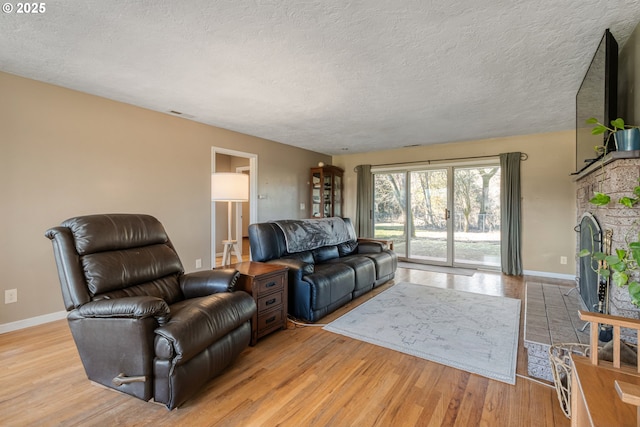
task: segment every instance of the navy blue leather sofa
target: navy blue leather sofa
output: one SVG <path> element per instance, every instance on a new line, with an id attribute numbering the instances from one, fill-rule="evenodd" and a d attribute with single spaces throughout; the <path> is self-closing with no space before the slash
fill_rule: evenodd
<path id="1" fill-rule="evenodd" d="M 288 314 L 303 321 L 314 322 L 355 298 L 392 279 L 397 268 L 397 256 L 385 241 L 358 240 L 350 219 L 332 218 L 274 221 L 264 223 L 250 224 L 249 229 L 250 248 L 253 261 L 281 264 L 289 267 Z"/>

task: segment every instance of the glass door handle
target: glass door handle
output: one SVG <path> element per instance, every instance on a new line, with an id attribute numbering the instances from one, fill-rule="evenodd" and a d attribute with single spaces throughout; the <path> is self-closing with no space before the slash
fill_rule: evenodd
<path id="1" fill-rule="evenodd" d="M 446 220 L 450 219 L 451 215 L 451 214 L 450 210 L 445 208 L 445 214 L 444 219 Z"/>

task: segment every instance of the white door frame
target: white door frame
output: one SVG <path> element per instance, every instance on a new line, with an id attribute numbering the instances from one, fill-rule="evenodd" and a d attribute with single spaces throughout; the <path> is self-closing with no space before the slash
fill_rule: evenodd
<path id="1" fill-rule="evenodd" d="M 258 154 L 244 152 L 212 146 L 211 149 L 211 173 L 216 173 L 216 154 L 221 154 L 249 159 L 249 169 L 250 173 L 249 180 L 249 188 L 250 214 L 249 223 L 257 222 L 257 193 L 258 188 L 257 184 L 258 170 Z M 215 202 L 211 201 L 211 264 L 212 268 L 216 267 L 215 261 L 216 259 L 216 227 Z M 236 237 L 238 230 L 238 224 L 236 221 Z"/>
<path id="2" fill-rule="evenodd" d="M 236 208 L 236 216 L 235 214 L 236 220 L 236 228 L 235 235 L 238 240 L 240 253 L 242 255 L 243 247 L 242 243 L 243 233 L 242 214 L 243 208 Z M 250 166 L 244 166 L 242 167 L 236 167 L 236 173 L 241 173 L 244 171 L 249 171 L 249 178 L 251 175 L 251 170 Z M 249 202 L 249 209 L 251 213 L 251 198 Z M 251 224 L 251 217 L 249 222 Z"/>

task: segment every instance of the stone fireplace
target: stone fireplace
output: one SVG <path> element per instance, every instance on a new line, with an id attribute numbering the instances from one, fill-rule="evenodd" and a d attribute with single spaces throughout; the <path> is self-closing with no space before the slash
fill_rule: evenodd
<path id="1" fill-rule="evenodd" d="M 606 290 L 608 286 L 601 286 L 594 270 L 598 267 L 589 256 L 577 260 L 576 266 L 577 288 L 530 280 L 526 284 L 524 345 L 528 355 L 528 375 L 553 382 L 548 353 L 551 346 L 555 344 L 576 343 L 589 344 L 589 331 L 578 317 L 578 310 L 600 311 L 611 314 L 631 318 L 640 318 L 640 310 L 631 303 L 627 287 L 619 288 L 614 285 L 608 287 L 608 294 L 601 304 L 599 292 Z M 581 247 L 600 252 L 608 245 L 601 246 L 603 241 L 611 240 L 611 251 L 623 246 L 627 235 L 640 229 L 640 208 L 629 209 L 617 203 L 618 198 L 630 195 L 640 176 L 640 152 L 612 152 L 604 163 L 593 165 L 576 177 L 577 191 L 576 255 Z M 598 207 L 588 202 L 597 190 L 611 195 L 614 202 L 604 207 Z M 621 333 L 624 339 L 630 342 L 636 342 L 635 334 L 622 329 Z"/>
<path id="2" fill-rule="evenodd" d="M 630 196 L 634 187 L 638 185 L 638 179 L 640 175 L 640 153 L 636 151 L 630 152 L 611 152 L 603 163 L 598 162 L 577 176 L 577 207 L 578 223 L 585 214 L 591 214 L 597 221 L 602 231 L 602 236 L 609 234 L 611 241 L 611 251 L 625 246 L 625 239 L 635 239 L 640 228 L 640 208 L 630 209 L 616 202 L 623 196 Z M 633 318 L 640 318 L 640 311 L 630 301 L 627 288 L 610 285 L 608 291 L 608 299 L 603 311 L 609 314 Z M 588 202 L 597 191 L 609 194 L 613 201 L 606 206 L 598 207 Z M 578 287 L 582 287 L 584 273 L 580 271 L 582 262 L 577 262 Z M 580 249 L 580 235 L 578 232 L 576 247 Z M 601 250 L 606 251 L 606 245 Z M 586 308 L 593 311 L 593 307 Z"/>

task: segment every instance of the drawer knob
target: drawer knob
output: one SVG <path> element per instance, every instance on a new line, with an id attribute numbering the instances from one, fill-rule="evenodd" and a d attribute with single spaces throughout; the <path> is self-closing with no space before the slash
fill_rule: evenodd
<path id="1" fill-rule="evenodd" d="M 271 305 L 275 303 L 276 302 L 276 298 L 273 298 L 265 302 L 265 305 Z"/>
<path id="2" fill-rule="evenodd" d="M 269 324 L 270 323 L 274 322 L 276 319 L 276 317 L 274 316 L 271 317 L 265 320 L 265 323 Z"/>
<path id="3" fill-rule="evenodd" d="M 265 287 L 268 288 L 278 285 L 277 284 L 276 282 L 270 282 L 266 284 Z"/>

